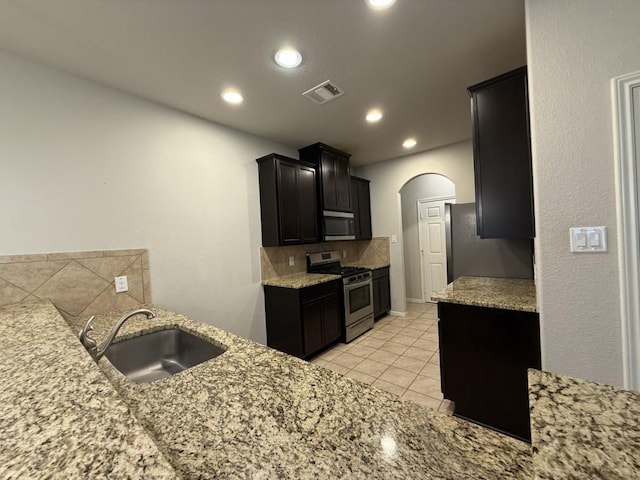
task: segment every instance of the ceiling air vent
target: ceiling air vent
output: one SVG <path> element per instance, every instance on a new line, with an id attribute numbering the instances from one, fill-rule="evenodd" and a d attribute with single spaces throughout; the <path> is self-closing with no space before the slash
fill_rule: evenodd
<path id="1" fill-rule="evenodd" d="M 303 95 L 310 100 L 319 105 L 327 103 L 345 94 L 344 91 L 329 80 L 328 80 L 304 92 Z"/>

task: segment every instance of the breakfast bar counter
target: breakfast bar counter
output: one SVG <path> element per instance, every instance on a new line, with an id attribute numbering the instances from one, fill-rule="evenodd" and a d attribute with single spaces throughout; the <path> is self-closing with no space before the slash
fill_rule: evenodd
<path id="1" fill-rule="evenodd" d="M 179 473 L 186 478 L 254 478 L 275 479 L 334 478 L 391 479 L 395 478 L 518 479 L 531 478 L 531 463 L 528 445 L 465 422 L 400 399 L 396 396 L 314 365 L 164 309 L 151 307 L 159 316 L 151 321 L 139 316 L 123 326 L 121 335 L 126 338 L 149 330 L 176 326 L 228 349 L 223 355 L 164 380 L 143 384 L 134 384 L 117 372 L 106 359 L 99 360 L 100 366 Z M 95 323 L 97 336 L 103 336 L 116 316 L 98 317 Z"/>
<path id="2" fill-rule="evenodd" d="M 222 355 L 163 380 L 139 384 L 130 382 L 103 357 L 96 365 L 73 335 L 80 325 L 74 324 L 70 330 L 51 304 L 45 302 L 1 310 L 0 317 L 6 333 L 0 340 L 3 369 L 12 361 L 26 365 L 8 377 L 2 399 L 6 407 L 0 414 L 0 422 L 4 447 L 0 453 L 2 478 L 13 478 L 30 471 L 39 478 L 90 478 L 110 476 L 92 463 L 101 458 L 112 470 L 111 478 L 244 478 L 277 479 L 331 478 L 368 479 L 442 478 L 471 479 L 529 479 L 532 473 L 529 445 L 403 400 L 398 397 L 234 335 L 207 324 L 194 322 L 185 316 L 152 306 L 158 317 L 150 320 L 138 315 L 124 324 L 116 340 L 175 326 L 227 349 Z M 120 314 L 98 316 L 95 322 L 95 338 L 101 341 Z M 58 425 L 69 426 L 67 435 L 46 450 L 50 437 L 40 439 L 41 432 L 59 432 Z M 26 366 L 35 356 L 36 345 L 48 354 L 34 369 Z M 28 405 L 43 405 L 30 417 Z M 99 409 L 83 423 L 87 409 Z M 65 405 L 64 409 L 52 410 L 57 401 Z M 20 332 L 27 329 L 38 334 L 24 336 Z M 30 393 L 24 403 L 19 400 L 25 391 Z M 123 470 L 116 461 L 134 470 Z M 43 451 L 50 456 L 43 461 Z"/>
<path id="3" fill-rule="evenodd" d="M 104 356 L 96 364 L 75 336 L 80 322 L 68 325 L 49 302 L 38 302 L 0 309 L 4 335 L 0 337 L 0 366 L 3 372 L 0 418 L 0 478 L 166 478 L 309 479 L 313 478 L 364 479 L 487 479 L 640 478 L 640 438 L 638 432 L 639 394 L 536 371 L 529 372 L 534 447 L 471 423 L 428 409 L 367 385 L 162 308 L 150 306 L 158 315 L 152 320 L 138 314 L 123 325 L 116 342 L 174 326 L 226 349 L 220 356 L 157 382 L 136 384 L 124 377 Z M 95 338 L 102 340 L 123 311 L 96 317 Z"/>

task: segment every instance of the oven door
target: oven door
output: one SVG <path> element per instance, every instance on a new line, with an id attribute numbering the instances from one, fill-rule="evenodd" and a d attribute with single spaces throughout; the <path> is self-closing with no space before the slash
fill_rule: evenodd
<path id="1" fill-rule="evenodd" d="M 345 307 L 345 323 L 347 326 L 355 322 L 369 314 L 373 313 L 372 292 L 372 282 L 370 278 L 367 280 L 360 283 L 348 285 L 344 287 Z"/>

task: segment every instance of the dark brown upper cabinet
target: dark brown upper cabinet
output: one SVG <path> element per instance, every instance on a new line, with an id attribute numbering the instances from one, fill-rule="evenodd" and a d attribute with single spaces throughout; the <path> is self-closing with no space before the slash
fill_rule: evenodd
<path id="1" fill-rule="evenodd" d="M 471 97 L 477 218 L 478 235 L 482 238 L 510 238 L 514 239 L 533 238 L 535 234 L 534 224 L 530 133 L 527 85 L 527 70 L 525 66 L 468 88 Z"/>
<path id="2" fill-rule="evenodd" d="M 352 204 L 354 216 L 354 227 L 356 240 L 372 238 L 371 216 L 370 201 L 370 181 L 359 177 L 351 176 L 351 190 Z"/>
<path id="3" fill-rule="evenodd" d="M 351 184 L 350 177 L 349 154 L 322 143 L 316 143 L 299 150 L 300 160 L 314 165 L 318 168 L 319 182 L 319 197 L 321 201 L 321 210 L 345 212 L 352 212 Z"/>
<path id="4" fill-rule="evenodd" d="M 306 243 L 315 243 L 319 241 L 318 228 L 316 167 L 312 165 L 274 153 L 256 160 L 259 165 L 260 204 L 262 232 L 262 245 L 266 247 L 292 245 Z"/>

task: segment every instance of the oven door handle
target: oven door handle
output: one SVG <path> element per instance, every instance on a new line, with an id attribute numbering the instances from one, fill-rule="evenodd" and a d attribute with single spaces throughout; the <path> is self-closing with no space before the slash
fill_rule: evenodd
<path id="1" fill-rule="evenodd" d="M 345 291 L 349 291 L 352 290 L 368 285 L 372 285 L 372 281 L 370 278 L 369 280 L 362 282 L 346 285 L 344 287 Z"/>

